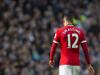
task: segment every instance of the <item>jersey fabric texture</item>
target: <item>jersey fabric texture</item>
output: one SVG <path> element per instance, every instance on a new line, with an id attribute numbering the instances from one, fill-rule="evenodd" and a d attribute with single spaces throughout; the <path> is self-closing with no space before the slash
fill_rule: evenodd
<path id="1" fill-rule="evenodd" d="M 85 57 L 88 64 L 90 64 L 90 60 L 88 52 L 87 43 L 86 38 L 85 40 L 85 36 L 83 30 L 80 29 L 74 26 L 66 26 L 58 29 L 57 30 L 54 37 L 52 47 L 51 45 L 50 56 L 50 60 L 53 60 L 57 45 L 60 44 L 60 56 L 61 54 L 60 61 L 60 65 L 76 65 L 76 66 L 80 65 L 80 59 L 79 54 L 80 44 L 82 46 L 84 54 L 85 54 Z"/>

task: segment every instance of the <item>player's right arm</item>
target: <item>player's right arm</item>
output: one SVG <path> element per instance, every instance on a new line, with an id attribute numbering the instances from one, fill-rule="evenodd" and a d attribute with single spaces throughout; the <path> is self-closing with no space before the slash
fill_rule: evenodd
<path id="1" fill-rule="evenodd" d="M 49 66 L 52 67 L 54 63 L 54 57 L 56 50 L 57 45 L 59 44 L 60 34 L 59 30 L 57 30 L 57 32 L 55 34 L 52 45 L 50 51 L 50 57 L 49 62 Z"/>
<path id="2" fill-rule="evenodd" d="M 90 74 L 94 74 L 94 70 L 91 64 L 90 59 L 88 48 L 87 42 L 85 36 L 83 32 L 82 31 L 81 42 L 81 46 L 82 46 L 85 57 L 86 60 L 88 65 L 88 70 Z"/>

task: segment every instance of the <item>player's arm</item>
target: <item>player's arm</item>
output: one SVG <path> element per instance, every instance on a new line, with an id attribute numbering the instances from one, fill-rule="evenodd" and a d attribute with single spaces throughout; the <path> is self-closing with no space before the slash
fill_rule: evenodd
<path id="1" fill-rule="evenodd" d="M 60 34 L 58 30 L 57 31 L 55 34 L 52 45 L 50 50 L 50 54 L 49 65 L 51 67 L 53 67 L 54 61 L 54 57 L 56 50 L 57 45 L 59 44 Z"/>
<path id="2" fill-rule="evenodd" d="M 89 53 L 88 48 L 87 41 L 86 41 L 84 33 L 82 33 L 82 37 L 80 38 L 82 38 L 81 45 L 82 46 L 85 57 L 86 61 L 88 65 L 88 67 L 89 73 L 93 74 L 94 72 L 94 70 L 91 64 Z"/>
<path id="3" fill-rule="evenodd" d="M 84 40 L 82 44 L 81 42 L 81 46 L 82 46 L 85 57 L 86 61 L 88 65 L 92 63 L 90 63 L 90 58 L 88 50 L 88 48 L 86 40 Z"/>

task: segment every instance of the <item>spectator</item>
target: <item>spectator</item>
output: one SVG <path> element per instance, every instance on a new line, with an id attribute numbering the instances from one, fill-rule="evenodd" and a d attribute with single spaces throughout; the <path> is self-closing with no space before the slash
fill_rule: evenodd
<path id="1" fill-rule="evenodd" d="M 99 10 L 100 5 L 98 4 L 98 0 L 86 0 L 82 1 L 78 0 L 72 1 L 74 0 L 45 0 L 41 2 L 40 0 L 0 0 L 0 75 L 57 75 L 58 73 L 56 66 L 52 71 L 48 66 L 48 60 L 50 45 L 48 45 L 52 43 L 51 40 L 53 36 L 52 34 L 57 30 L 55 29 L 62 25 L 62 17 L 64 14 L 71 15 L 72 18 L 74 23 L 78 25 L 78 27 L 80 27 L 84 29 L 87 36 L 89 46 L 89 50 L 92 58 L 92 63 L 95 69 L 95 75 L 99 75 L 100 74 L 99 69 L 100 71 L 100 63 L 99 59 L 100 55 L 100 46 L 99 48 L 100 40 L 100 31 L 99 33 L 100 28 L 99 23 L 100 25 L 99 19 L 100 21 L 100 12 L 99 14 L 100 8 Z M 87 71 L 85 67 L 84 68 L 85 63 L 82 63 L 86 60 L 82 59 L 81 62 L 82 64 L 81 75 L 86 75 L 87 73 Z M 80 52 L 81 58 L 83 58 L 83 56 L 82 52 Z M 56 59 L 56 63 L 58 63 L 58 60 L 60 59 Z M 59 50 L 57 53 L 57 57 L 59 54 Z"/>

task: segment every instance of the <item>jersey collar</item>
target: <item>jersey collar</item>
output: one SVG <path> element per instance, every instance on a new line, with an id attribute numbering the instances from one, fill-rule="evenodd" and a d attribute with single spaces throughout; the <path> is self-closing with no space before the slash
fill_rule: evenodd
<path id="1" fill-rule="evenodd" d="M 66 26 L 75 26 L 73 24 L 69 24 Z"/>

